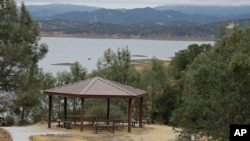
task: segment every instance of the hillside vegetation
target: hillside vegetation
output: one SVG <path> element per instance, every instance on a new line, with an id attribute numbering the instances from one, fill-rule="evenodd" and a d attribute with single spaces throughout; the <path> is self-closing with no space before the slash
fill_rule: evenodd
<path id="1" fill-rule="evenodd" d="M 250 11 L 244 10 L 242 14 L 238 11 L 231 15 L 219 14 L 208 14 L 209 10 L 205 13 L 186 13 L 170 9 L 166 10 L 159 10 L 151 8 L 123 9 L 105 9 L 87 10 L 79 10 L 79 7 L 74 10 L 63 12 L 56 14 L 52 12 L 50 16 L 39 16 L 33 12 L 33 16 L 38 19 L 43 36 L 60 36 L 87 37 L 110 38 L 139 38 L 164 39 L 205 40 L 214 40 L 218 33 L 218 28 L 222 25 L 226 26 L 234 24 L 234 26 L 240 28 L 248 26 L 250 21 Z M 236 9 L 231 7 L 230 7 L 227 9 Z M 31 10 L 31 11 L 38 12 L 33 10 Z"/>

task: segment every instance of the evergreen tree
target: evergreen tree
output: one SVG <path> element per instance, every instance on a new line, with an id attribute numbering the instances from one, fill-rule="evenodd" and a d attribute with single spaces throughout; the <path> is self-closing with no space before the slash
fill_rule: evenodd
<path id="1" fill-rule="evenodd" d="M 87 73 L 87 69 L 85 67 L 81 67 L 83 66 L 78 62 L 75 62 L 75 63 L 71 65 L 72 82 L 77 82 L 85 79 Z"/>
<path id="2" fill-rule="evenodd" d="M 38 66 L 37 65 L 38 61 L 42 59 L 46 54 L 48 50 L 46 44 L 38 44 L 39 36 L 39 30 L 37 22 L 33 21 L 30 16 L 23 3 L 21 7 L 21 13 L 19 16 L 17 10 L 14 0 L 6 0 L 4 8 L 0 9 L 0 70 L 1 68 L 0 75 L 0 89 L 2 90 L 9 91 L 14 90 L 20 86 L 21 86 L 19 76 L 24 72 L 30 72 L 30 77 L 34 77 L 36 72 L 35 71 Z"/>
<path id="3" fill-rule="evenodd" d="M 21 8 L 20 15 L 13 0 L 0 1 L 5 5 L 0 8 L 0 90 L 10 92 L 14 94 L 14 102 L 16 109 L 14 109 L 14 113 L 19 117 L 20 124 L 24 124 L 27 120 L 30 115 L 32 108 L 38 105 L 40 101 L 40 95 L 42 75 L 41 69 L 38 68 L 38 64 L 39 60 L 43 59 L 48 51 L 47 45 L 38 43 L 39 39 L 39 30 L 38 23 L 31 18 L 23 2 Z"/>
<path id="4" fill-rule="evenodd" d="M 172 122 L 178 127 L 182 129 L 180 136 L 190 138 L 190 134 L 194 134 L 198 137 L 201 136 L 205 136 L 209 139 L 214 140 L 229 140 L 229 124 L 249 124 L 250 122 L 249 118 L 250 114 L 249 110 L 250 108 L 250 99 L 249 95 L 250 91 L 249 84 L 250 86 L 250 56 L 249 58 L 250 50 L 250 44 L 249 40 L 250 36 L 250 28 L 242 30 L 239 30 L 229 35 L 225 36 L 219 41 L 217 43 L 214 48 L 210 51 L 197 57 L 194 61 L 188 68 L 186 74 L 182 98 L 183 102 L 175 111 L 172 118 Z"/>

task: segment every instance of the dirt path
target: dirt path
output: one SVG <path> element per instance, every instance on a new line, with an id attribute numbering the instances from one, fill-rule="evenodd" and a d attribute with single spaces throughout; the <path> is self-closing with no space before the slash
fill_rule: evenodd
<path id="1" fill-rule="evenodd" d="M 62 134 L 69 134 L 68 132 L 55 130 L 54 129 L 50 130 L 48 128 L 44 128 L 47 126 L 43 125 L 34 125 L 36 126 L 19 127 L 2 127 L 3 129 L 9 133 L 13 141 L 27 141 L 31 140 L 28 138 L 33 135 L 40 135 L 55 134 L 53 135 Z M 0 141 L 2 141 L 1 139 Z"/>
<path id="2" fill-rule="evenodd" d="M 84 128 L 86 129 L 82 132 L 79 131 L 79 128 L 75 128 L 67 131 L 71 132 L 71 134 L 60 136 L 61 135 L 53 136 L 55 135 L 38 136 L 34 136 L 32 137 L 32 141 L 48 141 L 52 140 L 69 141 L 120 141 L 169 141 L 174 141 L 175 139 L 175 135 L 173 131 L 172 132 L 172 127 L 160 125 L 147 125 L 143 128 L 132 128 L 132 133 L 128 133 L 126 128 L 119 131 L 115 131 L 113 134 L 111 130 L 104 129 L 97 134 L 95 134 L 93 129 L 90 127 Z M 65 131 L 66 129 L 61 128 Z"/>
<path id="3" fill-rule="evenodd" d="M 12 141 L 12 139 L 8 132 L 5 130 L 1 128 L 0 129 L 0 141 Z"/>
<path id="4" fill-rule="evenodd" d="M 59 128 L 54 125 L 53 124 L 51 129 L 48 129 L 46 124 L 38 124 L 40 125 L 36 125 L 24 127 L 4 127 L 4 129 L 8 131 L 11 135 L 14 141 L 52 141 L 56 140 L 65 141 L 155 141 L 174 141 L 175 139 L 175 135 L 173 131 L 172 132 L 172 127 L 160 125 L 147 125 L 143 128 L 132 128 L 132 133 L 127 133 L 127 128 L 117 131 L 116 130 L 113 134 L 111 130 L 105 129 L 102 130 L 97 134 L 96 135 L 92 127 L 93 126 L 86 126 L 85 125 L 83 133 L 82 131 L 81 133 L 79 127 L 75 127 L 72 129 Z M 0 137 L 0 141 L 6 141 L 1 139 Z M 5 140 L 8 141 L 12 141 L 12 140 Z"/>

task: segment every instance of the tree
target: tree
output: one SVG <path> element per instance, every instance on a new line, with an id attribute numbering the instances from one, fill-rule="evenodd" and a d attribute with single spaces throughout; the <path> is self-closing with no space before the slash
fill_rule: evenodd
<path id="1" fill-rule="evenodd" d="M 167 70 L 165 65 L 164 67 L 163 61 L 156 59 L 158 58 L 153 58 L 151 61 L 150 65 L 145 67 L 141 73 L 141 77 L 140 86 L 142 88 L 148 92 L 148 97 L 146 97 L 145 103 L 148 103 L 144 105 L 148 105 L 147 110 L 149 112 L 149 116 L 153 121 L 156 120 L 158 112 L 158 109 L 156 108 L 157 104 L 160 104 L 158 100 L 158 97 L 161 97 L 163 94 L 164 89 L 166 88 L 167 80 Z"/>
<path id="2" fill-rule="evenodd" d="M 185 72 L 185 71 L 189 64 L 191 64 L 196 57 L 202 53 L 204 53 L 210 50 L 211 49 L 211 45 L 209 44 L 204 44 L 200 45 L 196 44 L 190 44 L 187 49 L 182 50 L 178 51 L 172 59 L 170 63 L 169 70 L 169 72 L 171 76 L 171 78 L 178 80 L 179 79 L 182 77 L 182 73 Z"/>
<path id="3" fill-rule="evenodd" d="M 76 63 L 72 64 L 70 68 L 71 68 L 72 80 L 72 82 L 77 82 L 85 79 L 87 73 L 87 69 L 82 66 L 79 62 L 74 62 Z"/>
<path id="4" fill-rule="evenodd" d="M 14 112 L 18 118 L 19 124 L 22 125 L 29 123 L 28 119 L 29 119 L 32 109 L 41 104 L 41 94 L 40 89 L 41 91 L 41 85 L 42 75 L 38 75 L 35 77 L 30 77 L 29 74 L 30 76 L 29 72 L 23 72 L 23 73 L 20 79 L 22 82 L 21 81 L 22 86 L 18 87 L 15 91 L 15 95 L 16 95 L 14 102 L 15 106 L 15 108 Z"/>
<path id="5" fill-rule="evenodd" d="M 11 91 L 20 86 L 19 81 L 20 83 L 19 76 L 23 72 L 29 70 L 32 74 L 32 68 L 37 68 L 38 61 L 42 59 L 46 54 L 48 50 L 46 44 L 38 44 L 39 36 L 39 30 L 37 22 L 33 21 L 30 16 L 23 3 L 21 7 L 21 13 L 19 16 L 18 14 L 14 0 L 6 0 L 4 8 L 0 9 L 0 67 L 1 71 L 0 72 L 0 82 L 1 90 Z"/>
<path id="6" fill-rule="evenodd" d="M 170 85 L 172 84 L 166 84 L 165 88 L 164 86 L 163 94 L 157 97 L 156 100 L 156 109 L 158 113 L 157 115 L 157 119 L 165 124 L 171 124 L 170 122 L 170 118 L 172 114 L 172 113 L 176 108 L 178 104 L 176 101 L 177 101 L 177 92 L 179 92 L 175 89 L 176 88 Z"/>
<path id="7" fill-rule="evenodd" d="M 192 134 L 199 136 L 205 136 L 212 140 L 229 140 L 229 124 L 249 124 L 250 108 L 249 101 L 250 103 L 250 95 L 249 97 L 250 89 L 249 87 L 250 83 L 250 59 L 249 55 L 250 51 L 249 46 L 250 30 L 248 27 L 247 29 L 235 31 L 231 34 L 224 37 L 222 40 L 218 41 L 214 48 L 210 51 L 204 54 L 199 55 L 188 68 L 185 79 L 183 94 L 182 96 L 183 102 L 174 112 L 172 117 L 172 121 L 177 127 L 182 128 L 181 135 L 182 137 L 186 137 Z"/>
<path id="8" fill-rule="evenodd" d="M 168 73 L 167 83 L 173 88 L 169 89 L 172 91 L 173 89 L 175 92 L 175 96 L 170 95 L 176 100 L 175 102 L 175 106 L 179 106 L 182 101 L 182 92 L 184 88 L 184 81 L 186 76 L 186 72 L 188 68 L 188 66 L 192 64 L 196 57 L 207 52 L 211 50 L 212 46 L 209 44 L 204 44 L 200 45 L 196 44 L 190 44 L 187 49 L 181 50 L 177 52 L 170 62 L 170 64 L 168 67 L 167 73 Z M 170 96 L 165 96 L 165 98 L 169 97 Z M 164 100 L 168 101 L 167 99 Z M 171 93 L 166 93 L 169 94 Z"/>
<path id="9" fill-rule="evenodd" d="M 104 52 L 104 56 L 100 59 L 99 60 L 97 65 L 98 69 L 98 71 L 94 71 L 93 74 L 94 75 L 98 75 L 102 77 L 125 84 L 129 84 L 130 83 L 130 79 L 132 79 L 134 75 L 134 73 L 131 73 L 135 70 L 134 69 L 131 64 L 131 57 L 130 52 L 128 49 L 128 47 L 127 47 L 120 50 L 119 48 L 116 54 L 112 50 L 108 49 Z"/>
<path id="10" fill-rule="evenodd" d="M 30 113 L 33 107 L 37 106 L 39 103 L 40 92 L 41 86 L 41 69 L 38 68 L 38 64 L 39 60 L 43 59 L 48 51 L 46 44 L 39 44 L 39 29 L 37 21 L 33 21 L 25 7 L 24 3 L 22 3 L 20 14 L 18 12 L 14 0 L 5 0 L 0 3 L 4 3 L 4 6 L 1 6 L 0 11 L 0 91 L 12 92 L 10 93 L 15 95 L 13 96 L 14 106 L 14 113 L 16 113 L 20 120 L 20 124 L 23 124 L 26 119 L 29 119 Z"/>
<path id="11" fill-rule="evenodd" d="M 116 53 L 109 48 L 108 49 L 104 51 L 104 56 L 98 59 L 98 61 L 97 66 L 98 70 L 92 72 L 92 75 L 96 76 L 100 76 L 107 79 L 114 80 L 112 79 L 113 73 L 112 75 L 111 68 L 112 64 L 115 64 L 115 61 L 117 57 Z M 115 71 L 114 74 L 116 74 Z"/>

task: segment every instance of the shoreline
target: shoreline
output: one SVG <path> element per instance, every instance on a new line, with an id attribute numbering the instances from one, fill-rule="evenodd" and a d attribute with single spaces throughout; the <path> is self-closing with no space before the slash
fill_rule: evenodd
<path id="1" fill-rule="evenodd" d="M 60 32 L 51 33 L 45 32 L 41 32 L 40 35 L 40 37 L 51 37 L 68 38 L 81 38 L 98 39 L 127 39 L 144 40 L 154 40 L 171 41 L 215 41 L 215 39 L 213 38 L 207 38 L 189 37 L 178 37 L 160 36 L 149 36 L 151 37 L 136 36 L 130 35 L 132 36 L 113 35 L 107 35 L 89 34 L 68 34 Z"/>

